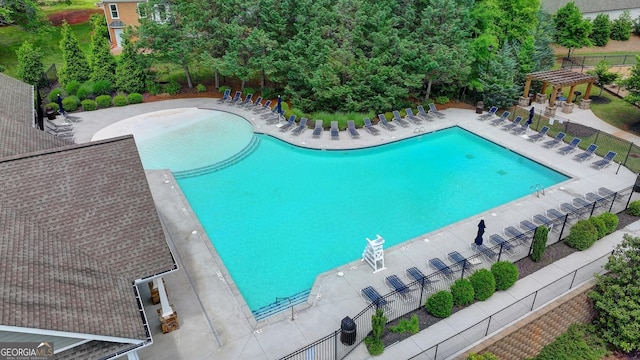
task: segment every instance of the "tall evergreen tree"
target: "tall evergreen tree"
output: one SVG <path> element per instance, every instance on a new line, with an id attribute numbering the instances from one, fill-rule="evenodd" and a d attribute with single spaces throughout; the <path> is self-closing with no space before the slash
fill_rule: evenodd
<path id="1" fill-rule="evenodd" d="M 513 106 L 520 93 L 520 87 L 516 84 L 515 79 L 517 68 L 516 56 L 513 49 L 509 44 L 505 44 L 501 49 L 499 54 L 490 60 L 485 70 L 481 72 L 479 81 L 482 85 L 483 100 L 486 105 L 507 108 Z"/>
<path id="2" fill-rule="evenodd" d="M 141 93 L 145 91 L 147 78 L 147 68 L 144 62 L 141 54 L 137 52 L 135 47 L 131 42 L 131 32 L 126 29 L 122 37 L 122 51 L 120 60 L 116 68 L 116 79 L 115 84 L 117 89 L 129 93 Z"/>
<path id="3" fill-rule="evenodd" d="M 629 10 L 624 10 L 622 14 L 618 18 L 614 20 L 611 26 L 611 31 L 610 35 L 611 39 L 615 40 L 624 41 L 629 40 L 632 32 L 633 26 L 633 22 Z"/>
<path id="4" fill-rule="evenodd" d="M 61 27 L 61 32 L 62 38 L 60 43 L 60 47 L 62 52 L 63 62 L 61 69 L 58 72 L 59 81 L 64 86 L 70 81 L 75 80 L 82 83 L 90 79 L 91 71 L 86 56 L 79 47 L 78 41 L 75 35 L 66 21 L 64 21 Z"/>
<path id="5" fill-rule="evenodd" d="M 556 57 L 551 45 L 554 43 L 555 33 L 555 24 L 551 15 L 541 10 L 537 13 L 537 25 L 533 30 L 534 45 L 535 49 L 534 54 L 534 66 L 532 70 L 533 72 L 538 71 L 548 70 L 552 68 L 555 62 Z"/>
<path id="6" fill-rule="evenodd" d="M 602 13 L 597 15 L 593 22 L 592 31 L 590 38 L 595 46 L 606 46 L 609 41 L 610 37 L 611 29 L 611 22 L 608 14 Z"/>
<path id="7" fill-rule="evenodd" d="M 116 79 L 115 75 L 116 69 L 116 64 L 114 56 L 110 53 L 110 43 L 104 35 L 107 31 L 107 28 L 104 22 L 94 20 L 100 17 L 94 17 L 92 23 L 93 31 L 92 38 L 90 59 L 91 69 L 91 80 L 95 81 L 104 80 L 108 81 L 114 84 Z"/>
<path id="8" fill-rule="evenodd" d="M 43 55 L 40 49 L 36 48 L 28 41 L 24 41 L 20 48 L 16 51 L 18 63 L 17 64 L 16 73 L 17 77 L 26 83 L 36 86 L 43 74 L 44 66 L 42 60 Z"/>
<path id="9" fill-rule="evenodd" d="M 47 20 L 36 1 L 30 0 L 4 0 L 0 2 L 0 25 L 17 25 L 28 31 L 36 31 L 47 25 Z"/>
<path id="10" fill-rule="evenodd" d="M 640 105 L 640 56 L 636 56 L 636 66 L 632 67 L 630 73 L 624 80 L 620 81 L 620 85 L 624 86 L 628 91 L 629 95 L 625 97 L 625 100 L 633 104 Z"/>

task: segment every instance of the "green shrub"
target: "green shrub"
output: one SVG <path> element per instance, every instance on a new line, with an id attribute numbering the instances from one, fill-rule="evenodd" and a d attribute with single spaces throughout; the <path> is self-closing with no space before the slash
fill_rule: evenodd
<path id="1" fill-rule="evenodd" d="M 164 91 L 171 95 L 175 95 L 179 93 L 181 90 L 181 86 L 177 81 L 173 80 L 171 80 L 166 86 Z"/>
<path id="2" fill-rule="evenodd" d="M 218 88 L 218 92 L 219 90 L 220 94 L 225 94 L 223 93 L 227 90 L 231 90 L 231 87 L 229 86 L 221 86 Z"/>
<path id="3" fill-rule="evenodd" d="M 487 352 L 479 354 L 472 353 L 465 359 L 468 360 L 499 360 L 499 358 L 495 355 L 491 353 Z"/>
<path id="4" fill-rule="evenodd" d="M 76 103 L 76 107 L 77 107 L 81 104 L 81 100 L 76 96 L 75 95 L 71 95 L 64 99 L 67 100 L 65 99 L 70 99 L 74 101 Z"/>
<path id="5" fill-rule="evenodd" d="M 425 307 L 428 312 L 434 316 L 441 318 L 445 318 L 450 316 L 452 311 L 453 305 L 453 297 L 450 291 L 439 291 L 428 298 L 426 302 Z"/>
<path id="6" fill-rule="evenodd" d="M 79 108 L 78 107 L 77 97 L 68 97 L 62 100 L 62 102 L 63 106 L 65 110 L 70 112 L 75 111 Z"/>
<path id="7" fill-rule="evenodd" d="M 571 324 L 567 330 L 553 341 L 544 347 L 534 360 L 549 360 L 564 359 L 587 360 L 598 360 L 603 358 L 608 353 L 605 342 L 597 336 L 592 326 L 581 324 Z"/>
<path id="8" fill-rule="evenodd" d="M 384 345 L 381 339 L 384 332 L 384 328 L 386 324 L 388 319 L 384 315 L 383 309 L 377 309 L 375 314 L 372 316 L 371 320 L 372 330 L 371 335 L 365 338 L 365 343 L 371 355 L 380 355 L 384 350 Z"/>
<path id="9" fill-rule="evenodd" d="M 137 93 L 132 93 L 128 95 L 127 98 L 129 104 L 136 104 L 141 103 L 143 102 L 143 98 L 141 94 Z"/>
<path id="10" fill-rule="evenodd" d="M 112 99 L 110 95 L 99 95 L 101 96 L 97 96 L 95 101 L 96 101 L 98 107 L 101 108 L 105 108 L 110 107 L 113 103 Z"/>
<path id="11" fill-rule="evenodd" d="M 453 301 L 454 305 L 463 306 L 473 303 L 474 299 L 474 290 L 472 285 L 469 280 L 463 278 L 455 281 L 453 285 L 449 288 L 453 297 Z"/>
<path id="12" fill-rule="evenodd" d="M 496 290 L 505 290 L 509 288 L 514 285 L 518 278 L 519 274 L 517 267 L 513 263 L 506 261 L 500 261 L 495 263 L 491 267 L 491 271 L 494 277 Z"/>
<path id="13" fill-rule="evenodd" d="M 570 232 L 565 241 L 567 245 L 578 250 L 584 250 L 588 248 L 593 245 L 598 238 L 598 233 L 596 228 L 590 221 L 586 220 L 580 220 L 575 224 L 571 227 Z"/>
<path id="14" fill-rule="evenodd" d="M 381 339 L 378 339 L 371 336 L 367 336 L 364 340 L 365 344 L 370 355 L 375 356 L 377 356 L 383 353 L 384 349 L 384 344 Z"/>
<path id="15" fill-rule="evenodd" d="M 206 92 L 207 89 L 206 86 L 200 83 L 198 85 L 197 83 L 196 89 L 198 93 L 201 93 Z"/>
<path id="16" fill-rule="evenodd" d="M 84 82 L 78 89 L 76 93 L 76 94 L 80 100 L 84 100 L 89 98 L 94 95 L 93 88 L 93 83 L 91 82 Z"/>
<path id="17" fill-rule="evenodd" d="M 437 98 L 436 96 L 435 102 L 438 104 L 445 104 L 449 102 L 451 100 L 446 96 L 438 96 Z"/>
<path id="18" fill-rule="evenodd" d="M 163 90 L 159 83 L 152 82 L 146 86 L 150 94 L 153 95 L 157 95 L 163 92 Z"/>
<path id="19" fill-rule="evenodd" d="M 474 289 L 475 299 L 481 301 L 488 299 L 495 291 L 496 287 L 496 282 L 492 272 L 486 269 L 479 269 L 472 274 L 469 279 Z"/>
<path id="20" fill-rule="evenodd" d="M 617 228 L 619 220 L 618 216 L 614 214 L 607 212 L 606 212 L 598 216 L 604 221 L 604 222 L 606 229 L 606 233 L 607 235 L 613 233 Z"/>
<path id="21" fill-rule="evenodd" d="M 540 226 L 536 229 L 533 240 L 532 247 L 531 259 L 535 262 L 539 261 L 542 257 L 545 251 L 548 238 L 548 234 L 549 230 L 546 226 Z"/>
<path id="22" fill-rule="evenodd" d="M 94 83 L 93 88 L 93 93 L 96 95 L 110 95 L 114 87 L 111 81 L 105 80 L 99 80 Z"/>
<path id="23" fill-rule="evenodd" d="M 255 94 L 256 92 L 256 90 L 252 88 L 248 87 L 245 87 L 242 92 L 243 96 L 244 97 L 245 97 L 249 94 Z"/>
<path id="24" fill-rule="evenodd" d="M 261 90 L 260 91 L 264 99 L 274 99 L 277 97 L 277 93 L 275 89 L 264 87 L 266 88 L 261 88 Z M 296 103 L 296 105 L 304 109 L 304 106 L 302 106 Z"/>
<path id="25" fill-rule="evenodd" d="M 600 239 L 606 235 L 606 233 L 607 229 L 603 219 L 598 216 L 595 216 L 588 219 L 588 221 L 596 228 L 597 232 L 597 239 Z"/>
<path id="26" fill-rule="evenodd" d="M 420 331 L 419 326 L 419 321 L 418 317 L 415 313 L 410 319 L 400 319 L 400 320 L 397 326 L 391 327 L 390 326 L 389 331 L 396 333 L 405 333 L 416 334 Z"/>
<path id="27" fill-rule="evenodd" d="M 45 108 L 51 108 L 56 112 L 60 111 L 59 110 L 59 104 L 58 106 L 57 102 L 51 102 L 47 104 L 46 103 Z"/>
<path id="28" fill-rule="evenodd" d="M 630 203 L 627 209 L 627 213 L 630 215 L 635 216 L 640 216 L 640 200 L 637 200 Z"/>
<path id="29" fill-rule="evenodd" d="M 128 105 L 127 99 L 128 98 L 123 95 L 115 95 L 113 99 L 113 104 L 116 106 L 124 106 Z"/>
<path id="30" fill-rule="evenodd" d="M 76 95 L 77 92 L 80 86 L 81 85 L 79 81 L 75 80 L 70 80 L 65 87 L 65 89 L 68 95 Z"/>
<path id="31" fill-rule="evenodd" d="M 92 111 L 97 109 L 97 105 L 95 101 L 88 99 L 86 99 L 81 102 L 83 110 L 88 111 Z"/>
<path id="32" fill-rule="evenodd" d="M 64 89 L 60 88 L 53 88 L 49 94 L 49 101 L 52 102 L 56 102 L 58 94 L 62 97 L 65 97 L 66 95 Z"/>

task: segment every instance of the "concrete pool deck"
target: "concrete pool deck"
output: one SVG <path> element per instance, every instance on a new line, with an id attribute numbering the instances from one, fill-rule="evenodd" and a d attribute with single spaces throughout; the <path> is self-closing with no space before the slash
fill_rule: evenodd
<path id="1" fill-rule="evenodd" d="M 389 132 L 380 128 L 381 135 L 375 137 L 360 129 L 360 139 L 351 139 L 346 131 L 340 131 L 340 140 L 331 140 L 327 130 L 319 139 L 312 138 L 310 128 L 299 136 L 280 132 L 276 126 L 267 124 L 252 112 L 229 105 L 219 104 L 211 98 L 170 100 L 74 114 L 76 142 L 87 142 L 100 129 L 124 119 L 161 110 L 199 107 L 232 112 L 244 117 L 252 123 L 255 131 L 268 134 L 300 146 L 333 149 L 344 149 L 377 145 L 457 125 L 573 177 L 568 181 L 547 189 L 544 196 L 530 195 L 384 250 L 387 270 L 374 274 L 368 266 L 358 260 L 321 274 L 316 280 L 308 304 L 295 308 L 295 321 L 290 321 L 291 313 L 286 311 L 258 323 L 251 320 L 251 314 L 169 171 L 147 171 L 148 180 L 158 210 L 170 238 L 169 243 L 182 270 L 165 277 L 170 299 L 179 314 L 181 329 L 168 334 L 161 334 L 157 315 L 147 293 L 145 305 L 155 344 L 139 352 L 142 358 L 169 359 L 278 359 L 339 329 L 341 318 L 357 315 L 366 305 L 359 295 L 359 289 L 370 285 L 385 294 L 384 277 L 393 274 L 402 275 L 406 267 L 415 266 L 427 272 L 426 261 L 432 257 L 446 258 L 447 253 L 454 250 L 470 256 L 469 245 L 476 233 L 478 219 L 483 218 L 487 221 L 486 235 L 500 232 L 504 227 L 517 224 L 524 219 L 603 186 L 615 191 L 633 185 L 636 175 L 616 165 L 600 170 L 589 167 L 591 161 L 581 163 L 518 136 L 513 135 L 478 120 L 474 110 L 445 109 L 446 118 Z M 544 277 L 532 275 L 519 281 L 515 289 L 504 293 L 514 298 L 525 295 L 578 267 L 581 261 L 586 263 L 610 251 L 621 238 L 621 233 L 615 233 L 611 240 L 570 259 L 565 266 L 554 266 Z M 436 343 L 461 324 L 442 323 L 438 338 L 426 331 L 387 349 L 380 359 L 406 358 Z M 607 127 L 589 111 L 578 109 L 563 117 L 609 132 L 620 132 Z M 348 359 L 369 359 L 366 349 L 361 345 L 349 355 Z M 483 303 L 489 309 L 493 302 L 502 303 L 504 297 L 495 296 Z M 638 137 L 624 135 L 627 140 L 638 142 Z M 359 259 L 360 254 L 353 254 L 353 259 Z"/>

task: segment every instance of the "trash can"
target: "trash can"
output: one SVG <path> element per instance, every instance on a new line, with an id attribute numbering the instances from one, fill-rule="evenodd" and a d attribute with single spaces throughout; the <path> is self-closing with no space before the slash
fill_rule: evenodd
<path id="1" fill-rule="evenodd" d="M 45 109 L 46 115 L 48 120 L 54 120 L 56 119 L 56 115 L 55 111 L 52 107 L 48 107 Z"/>
<path id="2" fill-rule="evenodd" d="M 340 339 L 342 344 L 350 346 L 354 344 L 356 339 L 356 323 L 348 316 L 341 320 L 341 334 Z"/>
<path id="3" fill-rule="evenodd" d="M 483 101 L 478 101 L 477 104 L 476 108 L 476 112 L 477 114 L 481 114 L 483 113 L 484 105 Z"/>

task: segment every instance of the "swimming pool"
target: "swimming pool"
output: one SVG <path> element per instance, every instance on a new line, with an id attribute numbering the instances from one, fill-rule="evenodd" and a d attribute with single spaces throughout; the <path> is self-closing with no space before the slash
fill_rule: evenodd
<path id="1" fill-rule="evenodd" d="M 372 238 L 379 234 L 386 238 L 385 247 L 389 247 L 529 194 L 530 184 L 540 184 L 545 188 L 566 180 L 565 176 L 460 128 L 455 127 L 434 133 L 368 149 L 345 151 L 323 151 L 298 148 L 268 136 L 258 135 L 259 143 L 251 154 L 233 165 L 210 173 L 178 179 L 178 183 L 250 308 L 256 310 L 273 302 L 276 297 L 286 297 L 310 289 L 317 275 L 330 269 L 360 258 L 367 237 Z M 210 141 L 201 145 L 208 151 L 214 151 Z"/>

